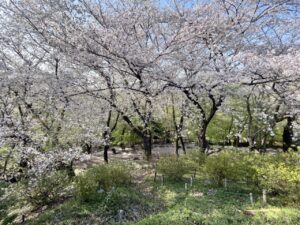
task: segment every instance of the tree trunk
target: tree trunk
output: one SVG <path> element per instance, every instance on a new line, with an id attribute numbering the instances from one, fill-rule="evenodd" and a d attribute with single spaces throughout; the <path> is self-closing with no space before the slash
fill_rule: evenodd
<path id="1" fill-rule="evenodd" d="M 176 137 L 175 144 L 175 152 L 178 158 L 179 154 L 179 139 L 180 138 Z"/>
<path id="2" fill-rule="evenodd" d="M 83 152 L 87 152 L 85 153 L 90 154 L 92 153 L 92 145 L 88 143 L 84 143 L 82 148 Z"/>
<path id="3" fill-rule="evenodd" d="M 181 144 L 182 149 L 184 153 L 185 155 L 186 153 L 185 144 L 182 136 L 179 137 Z"/>
<path id="4" fill-rule="evenodd" d="M 266 132 L 264 135 L 264 136 L 262 145 L 263 149 L 264 154 L 267 150 L 267 142 L 268 136 Z"/>
<path id="5" fill-rule="evenodd" d="M 247 133 L 247 137 L 249 145 L 249 147 L 250 151 L 254 150 L 254 138 L 252 134 L 252 130 L 253 120 L 251 108 L 250 101 L 250 96 L 251 96 L 250 94 L 247 98 L 247 102 L 246 100 L 247 105 L 248 121 Z"/>
<path id="6" fill-rule="evenodd" d="M 283 151 L 286 152 L 287 152 L 290 147 L 291 147 L 292 143 L 293 131 L 293 127 L 292 125 L 293 119 L 292 117 L 288 117 L 287 119 L 287 123 L 285 127 L 284 126 L 283 137 Z"/>
<path id="7" fill-rule="evenodd" d="M 104 151 L 103 156 L 105 162 L 108 163 L 108 151 L 110 146 L 109 145 L 105 145 L 104 147 Z"/>
<path id="8" fill-rule="evenodd" d="M 239 147 L 240 141 L 240 137 L 238 136 L 237 135 L 234 139 L 233 147 L 234 146 L 235 147 Z"/>
<path id="9" fill-rule="evenodd" d="M 144 134 L 143 139 L 143 146 L 145 151 L 146 159 L 149 161 L 151 159 L 152 151 L 152 139 L 151 134 L 147 133 L 148 134 Z"/>
<path id="10" fill-rule="evenodd" d="M 206 151 L 208 147 L 208 143 L 206 139 L 206 136 L 207 124 L 203 124 L 203 125 L 199 130 L 198 138 L 200 150 L 204 153 L 206 152 L 204 151 Z"/>

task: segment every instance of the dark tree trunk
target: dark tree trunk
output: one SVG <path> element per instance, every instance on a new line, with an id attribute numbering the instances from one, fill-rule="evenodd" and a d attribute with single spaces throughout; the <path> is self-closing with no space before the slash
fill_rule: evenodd
<path id="1" fill-rule="evenodd" d="M 283 137 L 283 151 L 286 152 L 287 152 L 290 147 L 291 147 L 292 143 L 293 131 L 293 127 L 292 125 L 293 119 L 292 117 L 288 117 L 287 119 L 287 123 L 285 127 L 284 126 Z"/>
<path id="2" fill-rule="evenodd" d="M 175 152 L 178 157 L 179 155 L 179 139 L 180 138 L 176 137 L 175 144 Z"/>
<path id="3" fill-rule="evenodd" d="M 108 151 L 110 146 L 109 145 L 105 145 L 104 147 L 103 158 L 104 156 L 104 160 L 107 164 L 108 162 Z"/>
<path id="4" fill-rule="evenodd" d="M 174 98 L 172 94 L 171 98 L 172 96 L 172 112 L 173 122 L 176 134 L 176 153 L 178 157 L 179 155 L 179 150 L 180 146 L 179 145 L 179 141 L 180 141 L 183 152 L 186 153 L 185 148 L 185 146 L 181 132 L 182 132 L 183 128 L 184 119 L 185 115 L 185 107 L 187 107 L 188 106 L 184 103 L 182 103 L 180 113 L 180 119 L 177 125 L 176 116 L 175 107 Z"/>
<path id="5" fill-rule="evenodd" d="M 152 139 L 151 134 L 147 133 L 148 134 L 144 134 L 143 139 L 143 146 L 145 151 L 146 159 L 149 160 L 151 159 L 152 151 Z"/>
<path id="6" fill-rule="evenodd" d="M 239 147 L 240 143 L 240 139 L 239 136 L 236 136 L 234 139 L 234 144 L 233 142 L 234 146 L 235 147 Z"/>
<path id="7" fill-rule="evenodd" d="M 182 150 L 184 153 L 185 155 L 186 153 L 185 144 L 182 136 L 177 137 L 179 136 L 177 136 L 175 142 L 175 152 L 178 157 L 179 155 L 179 149 L 182 148 Z"/>
<path id="8" fill-rule="evenodd" d="M 248 119 L 247 136 L 250 151 L 252 151 L 254 148 L 254 138 L 252 134 L 253 118 L 251 108 L 250 99 L 251 95 L 248 95 L 247 97 L 246 104 L 247 102 L 247 107 Z"/>
<path id="9" fill-rule="evenodd" d="M 181 144 L 182 149 L 184 153 L 185 155 L 186 153 L 185 144 L 182 136 L 179 137 Z"/>
<path id="10" fill-rule="evenodd" d="M 92 145 L 88 143 L 84 143 L 82 150 L 83 148 L 83 152 L 87 152 L 85 153 L 90 154 L 92 153 Z"/>
<path id="11" fill-rule="evenodd" d="M 263 138 L 262 143 L 261 149 L 262 153 L 266 153 L 267 149 L 267 140 L 268 136 L 267 133 L 265 133 Z"/>
<path id="12" fill-rule="evenodd" d="M 206 138 L 207 124 L 203 124 L 203 125 L 199 130 L 198 138 L 200 150 L 205 153 L 205 152 L 208 148 L 209 146 L 207 141 Z"/>
<path id="13" fill-rule="evenodd" d="M 105 141 L 104 146 L 103 158 L 106 163 L 108 163 L 108 151 L 110 147 L 111 139 L 111 134 L 116 128 L 118 121 L 119 117 L 119 113 L 118 113 L 115 121 L 112 127 L 111 126 L 112 110 L 109 110 L 106 124 L 108 129 L 103 132 L 102 136 L 104 140 Z M 113 153 L 115 153 L 115 151 L 113 148 Z"/>

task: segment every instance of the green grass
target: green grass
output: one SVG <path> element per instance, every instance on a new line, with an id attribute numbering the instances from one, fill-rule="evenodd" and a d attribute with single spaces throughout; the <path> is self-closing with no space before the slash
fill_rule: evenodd
<path id="1" fill-rule="evenodd" d="M 78 224 L 88 224 L 113 225 L 119 224 L 118 213 L 120 209 L 124 210 L 123 224 L 130 225 L 224 225 L 292 225 L 300 225 L 300 208 L 299 204 L 289 202 L 285 196 L 278 197 L 268 195 L 268 204 L 262 204 L 261 190 L 254 186 L 251 186 L 244 183 L 236 183 L 228 181 L 228 188 L 219 187 L 215 184 L 206 182 L 203 174 L 197 172 L 197 177 L 193 183 L 193 187 L 190 187 L 190 181 L 188 175 L 181 180 L 174 181 L 165 177 L 164 185 L 162 186 L 160 180 L 153 182 L 153 177 L 149 175 L 151 171 L 146 167 L 141 166 L 134 169 L 145 172 L 145 177 L 140 177 L 137 183 L 124 187 L 116 188 L 113 193 L 105 195 L 97 192 L 90 201 L 81 201 L 75 197 L 48 207 L 45 211 L 40 211 L 36 218 L 27 216 L 27 224 L 35 225 L 44 224 L 55 224 L 59 225 Z M 4 202 L 0 202 L 0 216 L 9 215 L 9 205 Z M 10 224 L 13 220 L 15 215 L 12 214 L 4 220 L 2 220 L 2 224 Z M 254 205 L 251 205 L 249 195 L 252 191 L 254 198 Z M 0 186 L 0 198 L 6 185 L 2 184 L 2 192 Z M 185 183 L 188 183 L 188 191 L 185 190 Z"/>
<path id="2" fill-rule="evenodd" d="M 136 223 L 128 223 L 128 225 L 167 225 L 171 224 L 178 225 L 198 224 L 213 225 L 237 224 L 235 225 L 246 224 L 252 225 L 259 224 L 263 225 L 268 224 L 272 225 L 279 224 L 286 224 L 295 225 L 300 224 L 300 207 L 278 207 L 270 205 L 263 205 L 259 197 L 256 198 L 256 203 L 252 206 L 249 199 L 249 194 L 247 193 L 231 191 L 220 188 L 209 189 L 209 187 L 202 185 L 202 182 L 197 184 L 186 193 L 184 189 L 184 182 L 180 183 L 167 183 L 164 187 L 160 187 L 160 193 L 165 202 L 166 202 L 167 208 L 157 214 L 149 216 Z"/>
<path id="3" fill-rule="evenodd" d="M 121 209 L 125 211 L 125 218 L 128 220 L 136 220 L 140 217 L 144 217 L 158 208 L 151 196 L 145 195 L 135 188 L 118 188 L 115 193 L 116 194 L 104 199 L 102 194 L 96 195 L 93 200 L 87 202 L 83 202 L 76 199 L 69 200 L 57 207 L 47 210 L 38 217 L 30 221 L 28 224 L 34 225 L 47 224 L 118 224 L 118 211 Z"/>
<path id="4" fill-rule="evenodd" d="M 225 190 L 211 185 L 204 185 L 203 181 L 199 179 L 195 180 L 193 187 L 189 187 L 186 193 L 184 185 L 189 179 L 178 181 L 166 181 L 162 187 L 159 182 L 153 183 L 150 178 L 143 184 L 154 189 L 153 196 L 147 196 L 140 194 L 137 189 L 122 189 L 123 193 L 122 197 L 126 204 L 121 206 L 125 211 L 124 225 L 190 225 L 194 224 L 209 225 L 263 225 L 267 224 L 272 225 L 296 225 L 300 224 L 300 206 L 292 206 L 284 207 L 273 205 L 271 198 L 269 198 L 270 204 L 265 205 L 262 203 L 260 193 L 254 193 L 255 204 L 251 206 L 249 198 L 249 193 L 247 189 L 243 189 L 238 192 L 234 189 Z M 45 224 L 119 224 L 117 212 L 120 208 L 118 202 L 110 208 L 105 208 L 99 199 L 95 198 L 93 202 L 80 202 L 75 199 L 70 200 L 55 208 L 42 213 L 39 217 L 28 223 L 32 225 Z M 138 212 L 138 216 L 134 217 L 133 211 L 134 207 Z"/>

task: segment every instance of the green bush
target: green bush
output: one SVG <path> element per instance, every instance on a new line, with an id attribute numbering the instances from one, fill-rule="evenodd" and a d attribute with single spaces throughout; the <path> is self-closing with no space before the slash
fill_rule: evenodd
<path id="1" fill-rule="evenodd" d="M 207 156 L 206 154 L 202 152 L 197 149 L 195 150 L 191 150 L 187 151 L 186 155 L 181 156 L 186 160 L 190 162 L 189 163 L 197 169 L 202 166 L 203 166 L 206 160 Z"/>
<path id="2" fill-rule="evenodd" d="M 259 180 L 259 186 L 266 189 L 270 192 L 274 194 L 284 195 L 288 195 L 294 199 L 300 199 L 300 192 L 299 194 L 300 187 L 300 155 L 293 153 L 282 153 L 278 154 L 269 156 L 263 166 L 256 168 L 258 180 Z"/>
<path id="3" fill-rule="evenodd" d="M 260 189 L 267 189 L 270 193 L 282 195 L 288 195 L 295 199 L 299 199 L 300 195 L 299 193 L 300 187 L 300 155 L 296 153 L 290 153 L 264 154 L 264 155 L 253 153 L 241 153 L 234 151 L 223 151 L 221 153 L 207 157 L 205 165 L 205 171 L 207 176 L 221 186 L 225 178 L 234 181 L 244 181 L 255 186 Z"/>
<path id="4" fill-rule="evenodd" d="M 243 170 L 241 170 L 242 166 L 240 160 L 240 155 L 236 153 L 229 151 L 223 151 L 221 153 L 207 157 L 205 165 L 205 172 L 208 177 L 214 181 L 219 185 L 221 185 L 224 179 L 237 180 L 241 179 L 243 172 Z"/>
<path id="5" fill-rule="evenodd" d="M 18 183 L 16 188 L 18 192 L 17 196 L 21 202 L 29 203 L 35 206 L 41 206 L 49 204 L 57 201 L 66 193 L 68 185 L 70 184 L 70 180 L 66 172 L 62 171 L 53 171 L 46 175 L 39 177 L 35 178 L 25 179 Z"/>
<path id="6" fill-rule="evenodd" d="M 274 193 L 277 194 L 282 194 L 293 193 L 300 190 L 300 172 L 299 168 L 295 170 L 284 164 L 285 163 L 273 164 L 270 163 L 263 168 L 259 168 L 258 170 L 260 185 L 265 188 L 269 191 Z"/>
<path id="7" fill-rule="evenodd" d="M 186 159 L 185 161 L 185 157 L 178 157 L 174 155 L 169 155 L 171 156 L 165 156 L 161 157 L 157 164 L 157 171 L 167 176 L 169 179 L 174 180 L 178 180 L 182 179 L 184 175 L 188 174 L 188 173 L 193 171 L 194 167 L 194 164 L 191 165 Z"/>
<path id="8" fill-rule="evenodd" d="M 121 145 L 136 144 L 140 142 L 141 140 L 139 136 L 128 127 L 129 126 L 123 123 L 120 123 L 112 134 L 112 144 L 115 145 Z"/>
<path id="9" fill-rule="evenodd" d="M 130 185 L 131 181 L 131 171 L 129 166 L 123 163 L 113 163 L 102 165 L 97 166 L 90 169 L 84 173 L 75 178 L 75 187 L 76 195 L 79 199 L 84 200 L 90 200 L 96 195 L 98 190 L 103 190 L 104 193 L 110 190 L 114 187 L 122 187 Z"/>

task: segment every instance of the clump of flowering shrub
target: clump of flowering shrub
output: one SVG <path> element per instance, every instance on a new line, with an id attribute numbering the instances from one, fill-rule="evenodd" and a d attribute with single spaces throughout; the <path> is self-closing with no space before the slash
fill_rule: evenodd
<path id="1" fill-rule="evenodd" d="M 21 153 L 19 161 L 23 161 L 23 175 L 21 179 L 17 184 L 12 186 L 12 195 L 16 195 L 17 199 L 19 199 L 21 203 L 29 203 L 34 206 L 37 207 L 50 204 L 59 200 L 69 194 L 70 190 L 71 178 L 75 175 L 73 169 L 73 161 L 86 158 L 81 153 L 79 149 L 59 150 L 54 150 L 46 152 L 41 152 L 33 148 L 23 148 Z"/>

